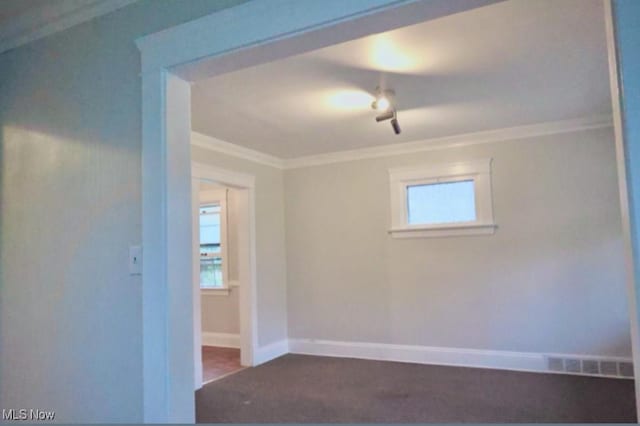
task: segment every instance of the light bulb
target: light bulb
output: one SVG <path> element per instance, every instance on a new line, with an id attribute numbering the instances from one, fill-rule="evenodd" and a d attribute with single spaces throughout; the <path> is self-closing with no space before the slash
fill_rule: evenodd
<path id="1" fill-rule="evenodd" d="M 387 98 L 383 96 L 378 99 L 376 103 L 376 109 L 383 111 L 385 111 L 389 109 L 390 107 L 390 102 Z"/>

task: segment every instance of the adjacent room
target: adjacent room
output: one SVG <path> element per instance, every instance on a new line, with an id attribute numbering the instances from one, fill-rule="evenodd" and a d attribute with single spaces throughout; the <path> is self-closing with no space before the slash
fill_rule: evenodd
<path id="1" fill-rule="evenodd" d="M 640 0 L 0 0 L 0 423 L 282 423 L 293 424 L 372 423 L 637 423 L 640 399 Z"/>
<path id="2" fill-rule="evenodd" d="M 195 257 L 197 311 L 193 329 L 205 376 L 196 395 L 198 422 L 636 422 L 636 415 L 624 251 L 603 6 L 601 0 L 509 0 L 196 81 L 192 87 L 192 162 L 212 170 L 193 206 L 200 232 L 193 245 L 201 253 Z M 228 173 L 251 181 L 244 222 L 234 214 L 234 187 L 223 180 Z M 238 235 L 245 235 L 247 247 L 238 249 Z"/>
<path id="3" fill-rule="evenodd" d="M 206 383 L 226 376 L 242 369 L 241 363 L 240 342 L 237 249 L 238 228 L 235 198 L 236 190 L 222 185 L 198 181 L 198 204 L 197 204 L 199 224 L 198 241 L 198 283 L 200 290 L 202 319 L 200 324 L 202 339 L 202 382 Z"/>

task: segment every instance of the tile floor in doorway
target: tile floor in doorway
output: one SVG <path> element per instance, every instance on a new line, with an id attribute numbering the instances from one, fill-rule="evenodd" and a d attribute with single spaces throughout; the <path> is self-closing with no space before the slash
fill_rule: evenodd
<path id="1" fill-rule="evenodd" d="M 209 346 L 202 346 L 203 378 L 203 382 L 206 383 L 219 379 L 232 373 L 242 370 L 243 368 L 240 363 L 240 349 Z"/>

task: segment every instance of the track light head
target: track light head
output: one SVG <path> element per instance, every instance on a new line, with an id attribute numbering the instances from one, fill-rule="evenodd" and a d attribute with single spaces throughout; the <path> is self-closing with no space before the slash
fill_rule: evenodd
<path id="1" fill-rule="evenodd" d="M 398 135 L 401 133 L 401 129 L 400 128 L 399 123 L 396 117 L 395 117 L 391 120 L 391 124 L 395 134 Z"/>
<path id="2" fill-rule="evenodd" d="M 397 117 L 397 111 L 395 105 L 395 92 L 392 90 L 382 90 L 379 86 L 376 89 L 376 98 L 372 103 L 372 108 L 380 113 L 376 118 L 376 122 L 391 120 L 392 127 L 395 134 L 400 135 L 401 131 Z"/>
<path id="3" fill-rule="evenodd" d="M 396 116 L 395 111 L 396 110 L 389 110 L 391 111 L 386 111 L 376 117 L 376 122 L 386 121 L 387 120 L 392 119 Z"/>

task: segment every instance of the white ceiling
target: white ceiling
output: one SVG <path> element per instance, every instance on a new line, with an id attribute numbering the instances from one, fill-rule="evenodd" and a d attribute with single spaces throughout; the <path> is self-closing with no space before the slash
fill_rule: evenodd
<path id="1" fill-rule="evenodd" d="M 193 89 L 193 129 L 213 137 L 280 157 L 287 158 L 419 140 L 493 129 L 606 114 L 611 112 L 603 9 L 601 0 L 511 0 L 326 48 L 198 82 Z M 402 135 L 395 137 L 388 122 L 375 123 L 370 94 L 378 84 L 395 89 Z"/>

